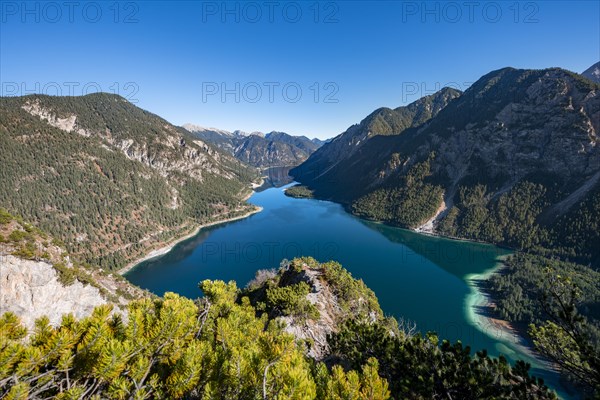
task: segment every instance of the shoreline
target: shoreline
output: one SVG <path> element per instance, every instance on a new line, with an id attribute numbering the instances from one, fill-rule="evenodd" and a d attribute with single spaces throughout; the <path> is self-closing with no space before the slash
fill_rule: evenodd
<path id="1" fill-rule="evenodd" d="M 181 237 L 172 240 L 168 243 L 157 249 L 152 250 L 145 255 L 129 263 L 124 267 L 118 270 L 116 274 L 123 276 L 141 263 L 148 260 L 160 257 L 168 253 L 179 243 L 195 236 L 204 228 L 220 224 L 234 221 L 246 218 L 254 214 L 261 212 L 263 208 L 258 206 L 254 206 L 254 209 L 247 212 L 239 216 L 218 220 L 199 225 L 190 233 Z M 247 200 L 255 192 L 251 192 L 243 201 Z"/>
<path id="2" fill-rule="evenodd" d="M 470 290 L 470 294 L 465 298 L 465 309 L 467 316 L 467 320 L 477 329 L 482 333 L 501 343 L 498 349 L 497 347 L 498 352 L 511 356 L 517 353 L 534 367 L 548 369 L 552 368 L 547 362 L 537 356 L 531 346 L 527 343 L 519 330 L 508 321 L 496 316 L 491 312 L 496 308 L 493 298 L 479 288 L 478 283 L 483 281 L 487 281 L 491 276 L 499 272 L 505 267 L 504 261 L 509 255 L 498 256 L 498 263 L 492 268 L 478 274 L 469 274 L 464 278 Z"/>
<path id="3" fill-rule="evenodd" d="M 466 282 L 471 292 L 466 298 L 464 304 L 468 322 L 480 332 L 498 342 L 495 349 L 498 353 L 525 361 L 531 367 L 530 374 L 539 378 L 543 378 L 547 386 L 557 395 L 559 399 L 572 398 L 561 380 L 561 374 L 551 362 L 541 357 L 535 350 L 532 344 L 527 342 L 523 332 L 508 321 L 500 318 L 492 313 L 486 315 L 486 311 L 491 312 L 496 308 L 493 298 L 478 287 L 478 282 L 485 281 L 505 267 L 504 261 L 508 255 L 499 257 L 498 263 L 492 268 L 479 274 L 471 274 L 466 277 Z"/>
<path id="4" fill-rule="evenodd" d="M 419 230 L 419 227 L 415 228 L 404 228 L 385 221 L 369 219 L 358 216 L 345 209 L 346 212 L 350 215 L 361 220 L 377 224 L 396 229 L 407 231 L 429 237 L 461 242 L 492 246 L 505 250 L 515 252 L 518 250 L 502 245 L 488 242 L 481 240 L 451 236 L 439 233 L 435 231 Z M 495 272 L 498 267 L 494 267 L 491 272 Z M 321 199 L 313 198 L 315 200 L 319 200 Z M 330 200 L 321 200 L 325 202 Z M 482 273 L 477 275 L 483 275 Z"/>

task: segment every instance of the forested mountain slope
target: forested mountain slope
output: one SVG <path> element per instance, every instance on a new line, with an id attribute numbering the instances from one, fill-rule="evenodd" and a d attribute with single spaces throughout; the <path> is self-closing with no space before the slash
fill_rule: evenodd
<path id="1" fill-rule="evenodd" d="M 377 109 L 359 123 L 352 126 L 344 132 L 325 144 L 319 149 L 305 162 L 293 170 L 292 174 L 299 180 L 306 183 L 331 181 L 337 179 L 339 175 L 344 176 L 344 169 L 348 168 L 351 157 L 361 149 L 372 138 L 376 136 L 387 136 L 400 134 L 408 128 L 421 125 L 436 115 L 451 101 L 460 95 L 460 91 L 450 88 L 445 88 L 434 94 L 424 97 L 406 106 L 399 107 L 395 109 L 385 108 Z M 333 191 L 344 190 L 343 185 L 336 185 Z"/>
<path id="2" fill-rule="evenodd" d="M 600 208 L 600 150 L 598 134 L 600 127 L 600 86 L 571 72 L 556 68 L 544 70 L 522 70 L 506 68 L 485 75 L 428 121 L 419 126 L 408 127 L 392 136 L 378 135 L 370 138 L 348 157 L 328 159 L 321 156 L 333 144 L 352 136 L 352 128 L 314 154 L 309 160 L 291 172 L 296 179 L 309 187 L 317 197 L 331 199 L 346 204 L 355 214 L 412 228 L 419 227 L 435 217 L 436 230 L 447 235 L 488 241 L 523 249 L 545 248 L 585 263 L 600 261 Z"/>
<path id="3" fill-rule="evenodd" d="M 117 268 L 147 252 L 153 247 L 189 232 L 200 223 L 231 216 L 248 211 L 248 206 L 241 199 L 250 192 L 249 185 L 256 173 L 232 157 L 191 136 L 186 130 L 174 126 L 163 119 L 133 105 L 118 95 L 99 93 L 78 97 L 54 97 L 39 95 L 0 98 L 0 204 L 14 214 L 20 215 L 43 230 L 64 241 L 67 249 L 75 258 L 108 268 Z"/>

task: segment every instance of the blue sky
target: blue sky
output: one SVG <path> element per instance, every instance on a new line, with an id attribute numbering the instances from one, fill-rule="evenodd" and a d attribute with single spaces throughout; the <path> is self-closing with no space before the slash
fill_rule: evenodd
<path id="1" fill-rule="evenodd" d="M 579 73 L 600 59 L 600 1 L 471 1 L 441 2 L 401 1 L 365 2 L 357 1 L 237 2 L 92 2 L 1 2 L 0 75 L 3 96 L 34 92 L 76 94 L 100 90 L 118 93 L 175 124 L 192 123 L 230 130 L 261 131 L 276 130 L 322 138 L 335 136 L 380 106 L 398 107 L 447 85 L 463 89 L 487 72 L 507 66 L 522 68 L 562 67 Z"/>

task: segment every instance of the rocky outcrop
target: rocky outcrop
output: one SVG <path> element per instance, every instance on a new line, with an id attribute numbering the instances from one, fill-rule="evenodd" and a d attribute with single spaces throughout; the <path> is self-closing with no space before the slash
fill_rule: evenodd
<path id="1" fill-rule="evenodd" d="M 290 333 L 300 339 L 310 341 L 312 344 L 309 349 L 308 355 L 317 359 L 321 359 L 326 353 L 328 349 L 327 340 L 327 335 L 338 331 L 340 320 L 340 309 L 337 297 L 333 292 L 329 285 L 323 283 L 323 273 L 318 269 L 311 268 L 306 264 L 304 264 L 301 276 L 301 280 L 309 284 L 311 291 L 307 296 L 308 301 L 315 306 L 319 314 L 319 319 L 306 319 L 301 321 L 291 316 L 282 316 L 278 318 L 285 324 L 285 331 Z"/>
<path id="2" fill-rule="evenodd" d="M 72 314 L 78 318 L 88 316 L 94 308 L 107 302 L 98 288 L 84 284 L 76 280 L 70 285 L 66 286 L 60 282 L 56 271 L 49 262 L 20 259 L 10 255 L 0 256 L 0 314 L 11 312 L 19 316 L 24 325 L 29 330 L 33 329 L 35 320 L 43 316 L 48 316 L 50 323 L 55 326 L 59 324 L 64 314 Z"/>
<path id="3" fill-rule="evenodd" d="M 354 320 L 369 323 L 384 320 L 383 313 L 373 292 L 360 280 L 356 280 L 337 262 L 320 263 L 308 256 L 284 263 L 278 271 L 258 271 L 255 280 L 249 283 L 242 295 L 248 295 L 254 304 L 265 304 L 264 308 L 269 315 L 284 324 L 286 331 L 308 344 L 307 355 L 320 361 L 329 354 L 328 336 L 338 331 L 347 320 Z M 300 284 L 307 284 L 308 294 L 302 294 L 300 299 L 295 299 L 287 292 L 288 303 L 283 305 L 279 302 L 274 302 L 273 297 L 280 298 L 275 294 L 278 290 L 298 288 Z M 313 308 L 307 316 L 307 308 Z M 302 305 L 306 301 L 310 306 Z"/>
<path id="4" fill-rule="evenodd" d="M 63 315 L 70 313 L 79 318 L 89 315 L 96 306 L 109 303 L 115 305 L 114 312 L 123 313 L 130 300 L 147 296 L 147 292 L 128 283 L 124 278 L 95 268 L 88 268 L 74 264 L 69 256 L 56 240 L 34 227 L 0 209 L 0 315 L 6 312 L 11 312 L 19 316 L 25 327 L 31 330 L 36 319 L 44 315 L 48 316 L 52 325 L 59 324 Z"/>
<path id="5" fill-rule="evenodd" d="M 75 115 L 71 115 L 64 118 L 59 118 L 49 109 L 42 107 L 38 101 L 34 101 L 30 102 L 27 102 L 20 107 L 30 114 L 48 122 L 48 124 L 52 126 L 67 132 L 71 132 L 75 130 L 77 117 Z M 85 136 L 90 136 L 82 129 L 78 129 L 77 132 Z"/>
<path id="6" fill-rule="evenodd" d="M 87 137 L 96 136 L 102 138 L 110 148 L 119 150 L 130 159 L 140 162 L 159 172 L 164 178 L 176 173 L 183 173 L 201 182 L 205 173 L 217 174 L 229 179 L 236 179 L 235 175 L 231 169 L 219 167 L 222 158 L 226 157 L 202 141 L 198 140 L 186 141 L 184 134 L 173 127 L 168 125 L 162 126 L 165 132 L 161 137 L 151 141 L 128 137 L 121 132 L 117 133 L 109 129 L 94 130 L 93 128 L 85 127 L 85 123 L 78 123 L 77 115 L 68 113 L 63 117 L 59 117 L 57 111 L 42 105 L 39 98 L 35 98 L 24 103 L 21 108 L 30 114 L 48 122 L 52 126 L 67 132 L 74 132 Z"/>
<path id="7" fill-rule="evenodd" d="M 496 110 L 484 120 L 471 116 L 472 121 L 461 126 L 455 123 L 443 128 L 439 122 L 434 128 L 424 129 L 423 135 L 443 133 L 437 138 L 432 137 L 422 149 L 423 153 L 433 150 L 440 156 L 435 164 L 439 172 L 448 176 L 453 182 L 457 182 L 469 174 L 474 174 L 478 159 L 488 176 L 502 178 L 504 183 L 517 182 L 530 174 L 540 171 L 560 177 L 563 182 L 570 180 L 574 183 L 592 175 L 600 169 L 600 149 L 597 145 L 600 126 L 600 87 L 582 85 L 573 75 L 558 69 L 531 72 L 507 69 L 498 72 L 493 81 L 484 86 L 484 82 L 477 82 L 471 92 L 466 92 L 465 96 L 480 97 L 482 105 L 469 108 L 482 112 L 484 106 L 489 107 L 493 100 L 491 96 L 501 95 L 496 102 Z M 462 106 L 466 109 L 471 98 L 467 97 L 458 102 L 457 107 Z M 446 121 L 450 122 L 449 115 L 445 114 Z"/>

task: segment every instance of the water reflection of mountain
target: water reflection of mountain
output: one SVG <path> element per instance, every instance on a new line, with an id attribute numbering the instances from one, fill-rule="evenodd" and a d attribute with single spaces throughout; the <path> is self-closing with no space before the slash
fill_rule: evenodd
<path id="1" fill-rule="evenodd" d="M 256 192 L 260 192 L 270 188 L 274 187 L 278 188 L 290 183 L 294 180 L 289 176 L 289 172 L 292 166 L 287 166 L 285 167 L 273 167 L 267 168 L 262 171 L 264 181 L 263 185 L 256 189 L 255 190 Z"/>
<path id="2" fill-rule="evenodd" d="M 143 262 L 147 265 L 151 267 L 153 264 L 162 265 L 166 263 L 175 263 L 185 259 L 191 255 L 197 247 L 198 247 L 208 238 L 211 233 L 211 228 L 201 229 L 199 233 L 191 238 L 179 243 L 168 253 L 160 257 Z M 223 225 L 219 225 L 220 228 Z"/>
<path id="3" fill-rule="evenodd" d="M 361 220 L 364 225 L 375 231 L 380 233 L 391 242 L 403 244 L 414 253 L 405 255 L 408 257 L 423 257 L 461 279 L 474 271 L 478 270 L 478 265 L 491 265 L 501 256 L 509 254 L 511 251 L 487 244 L 454 240 L 433 236 L 424 235 L 411 231 L 388 226 L 384 224 Z"/>

